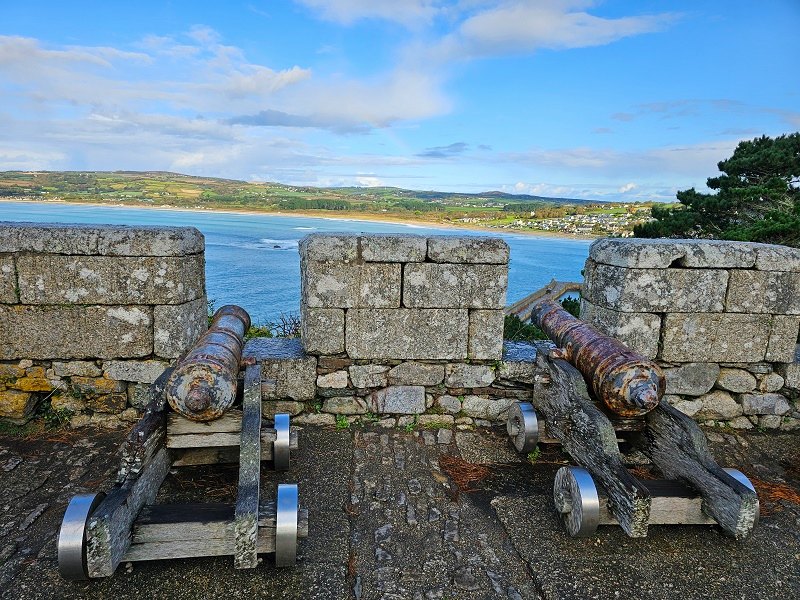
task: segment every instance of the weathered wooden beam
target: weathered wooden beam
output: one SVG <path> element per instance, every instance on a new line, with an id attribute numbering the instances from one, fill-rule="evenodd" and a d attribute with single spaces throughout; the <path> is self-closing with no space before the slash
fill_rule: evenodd
<path id="1" fill-rule="evenodd" d="M 210 433 L 208 434 L 190 434 L 166 437 L 166 447 L 173 449 L 210 449 L 222 447 L 235 447 L 237 454 L 240 441 L 240 433 Z M 265 428 L 261 430 L 262 457 L 267 453 L 272 458 L 272 446 L 277 438 L 276 430 L 271 428 Z M 290 432 L 290 449 L 298 450 L 298 431 L 293 428 Z M 237 459 L 231 462 L 237 462 Z"/>
<path id="2" fill-rule="evenodd" d="M 236 569 L 253 568 L 257 566 L 257 555 L 261 452 L 261 365 L 250 365 L 245 371 L 239 466 L 239 480 L 234 522 L 235 551 L 234 558 L 234 565 Z"/>
<path id="3" fill-rule="evenodd" d="M 662 400 L 656 409 L 647 415 L 647 427 L 644 432 L 642 449 L 666 477 L 686 482 L 700 493 L 703 499 L 703 510 L 718 523 L 727 534 L 739 539 L 749 536 L 757 522 L 759 502 L 755 492 L 723 470 L 715 461 L 708 448 L 705 436 L 694 421 Z"/>
<path id="4" fill-rule="evenodd" d="M 133 561 L 231 555 L 235 554 L 234 522 L 235 508 L 232 504 L 174 504 L 150 506 L 143 508 L 133 527 L 132 544 L 124 557 L 124 561 Z M 274 500 L 259 506 L 257 553 L 270 553 L 275 551 L 275 524 L 276 508 Z M 308 510 L 300 509 L 298 516 L 298 536 L 304 538 L 308 536 Z"/>
<path id="5" fill-rule="evenodd" d="M 220 418 L 209 422 L 198 422 L 190 420 L 176 413 L 169 412 L 167 419 L 167 428 L 166 446 L 173 449 L 186 448 L 203 448 L 238 447 L 240 442 L 240 435 L 242 419 L 242 411 L 231 409 Z M 267 421 L 262 421 L 261 441 L 262 445 L 262 460 L 272 459 L 272 446 L 277 437 L 275 429 L 269 426 Z M 298 449 L 298 439 L 297 430 L 293 428 L 290 433 L 290 449 L 294 450 Z M 236 459 L 224 462 L 238 462 L 238 450 Z M 212 461 L 207 463 L 191 463 L 194 464 L 210 464 L 217 461 Z"/>
<path id="6" fill-rule="evenodd" d="M 533 406 L 547 421 L 547 433 L 560 441 L 565 451 L 580 465 L 587 469 L 595 480 L 604 487 L 608 495 L 608 504 L 624 531 L 631 537 L 646 537 L 652 499 L 647 488 L 627 471 L 620 456 L 616 434 L 610 421 L 595 405 L 589 396 L 581 373 L 564 360 L 551 358 L 544 353 L 539 353 L 536 359 L 538 370 L 550 376 L 534 385 Z"/>
<path id="7" fill-rule="evenodd" d="M 138 476 L 142 468 L 165 443 L 165 415 L 166 411 L 165 390 L 166 383 L 173 369 L 168 367 L 148 389 L 148 401 L 143 415 L 130 432 L 122 446 L 122 456 L 120 468 L 116 479 L 117 483 L 122 483 L 129 478 Z"/>
<path id="8" fill-rule="evenodd" d="M 209 448 L 231 446 L 239 446 L 241 437 L 239 433 L 210 433 L 197 434 L 171 435 L 167 435 L 166 446 L 169 448 Z M 274 430 L 265 430 L 262 435 L 271 443 L 275 438 Z"/>
<path id="9" fill-rule="evenodd" d="M 143 465 L 137 477 L 128 480 L 112 489 L 90 518 L 87 528 L 87 548 L 86 557 L 89 576 L 93 578 L 111 576 L 123 558 L 131 543 L 131 528 L 139 512 L 144 505 L 154 502 L 157 492 L 168 472 L 170 464 L 167 449 L 161 448 L 148 462 Z"/>
<path id="10" fill-rule="evenodd" d="M 241 429 L 242 411 L 237 409 L 230 409 L 219 418 L 212 421 L 194 421 L 189 419 L 178 413 L 170 412 L 167 418 L 167 433 L 171 436 L 176 436 L 188 434 L 227 433 L 234 433 L 238 435 Z"/>
<path id="11" fill-rule="evenodd" d="M 703 499 L 697 492 L 676 481 L 668 480 L 641 480 L 651 493 L 651 505 L 649 521 L 649 525 L 685 525 L 694 524 L 713 525 L 717 522 L 703 511 Z M 608 499 L 603 489 L 599 489 L 600 503 L 600 512 L 599 525 L 606 525 L 618 524 L 617 520 L 608 507 Z"/>
<path id="12" fill-rule="evenodd" d="M 239 447 L 237 442 L 237 446 L 204 447 L 198 448 L 179 448 L 171 449 L 171 454 L 173 458 L 173 467 L 194 466 L 216 464 L 234 464 L 239 462 Z M 262 430 L 261 445 L 261 461 L 273 460 L 273 443 L 275 439 L 274 430 Z M 296 450 L 298 446 L 298 432 L 293 429 L 290 433 L 290 449 Z"/>

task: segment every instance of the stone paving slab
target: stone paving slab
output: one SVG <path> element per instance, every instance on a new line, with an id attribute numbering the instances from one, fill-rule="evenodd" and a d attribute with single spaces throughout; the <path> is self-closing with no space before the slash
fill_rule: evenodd
<path id="1" fill-rule="evenodd" d="M 84 430 L 56 433 L 45 439 L 22 439 L 0 435 L 0 598 L 89 598 L 96 599 L 159 598 L 201 600 L 207 598 L 370 599 L 457 599 L 685 598 L 792 598 L 800 595 L 800 506 L 762 497 L 763 517 L 752 539 L 736 544 L 712 527 L 652 527 L 648 539 L 629 539 L 616 527 L 602 527 L 595 536 L 580 540 L 568 538 L 557 519 L 552 502 L 552 475 L 568 459 L 554 446 L 545 446 L 534 465 L 510 450 L 502 431 L 458 432 L 427 430 L 410 432 L 378 428 L 342 430 L 307 427 L 300 432 L 300 448 L 290 472 L 277 474 L 265 469 L 261 486 L 267 496 L 279 482 L 298 481 L 301 504 L 310 509 L 310 535 L 302 544 L 296 568 L 275 570 L 269 554 L 255 570 L 236 571 L 230 557 L 123 564 L 112 578 L 83 583 L 62 581 L 57 572 L 55 539 L 65 505 L 73 494 L 109 488 L 118 464 L 118 446 L 125 433 Z M 800 490 L 799 449 L 797 434 L 712 434 L 712 448 L 724 466 L 736 466 L 752 476 Z M 208 501 L 230 501 L 235 493 L 236 467 L 205 467 L 168 476 L 159 500 L 185 500 L 192 494 L 210 495 Z M 439 460 L 449 456 L 487 465 L 491 474 L 468 492 L 459 489 Z"/>

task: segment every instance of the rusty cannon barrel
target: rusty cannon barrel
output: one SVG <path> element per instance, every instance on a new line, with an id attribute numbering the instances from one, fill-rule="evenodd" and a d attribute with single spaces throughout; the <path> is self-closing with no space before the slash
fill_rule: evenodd
<path id="1" fill-rule="evenodd" d="M 602 400 L 609 409 L 622 416 L 628 417 L 646 414 L 657 406 L 665 391 L 665 377 L 661 368 L 653 362 L 634 352 L 617 340 L 601 333 L 586 323 L 574 317 L 553 300 L 543 300 L 534 307 L 531 318 L 565 353 L 565 358 L 579 370 L 591 385 L 596 397 Z"/>
<path id="2" fill-rule="evenodd" d="M 187 354 L 180 360 L 167 382 L 166 395 L 169 405 L 177 412 L 195 421 L 209 421 L 220 417 L 235 402 L 237 382 L 245 335 L 251 324 L 249 314 L 239 306 L 227 305 L 220 308 L 214 315 L 208 330 L 201 336 Z"/>

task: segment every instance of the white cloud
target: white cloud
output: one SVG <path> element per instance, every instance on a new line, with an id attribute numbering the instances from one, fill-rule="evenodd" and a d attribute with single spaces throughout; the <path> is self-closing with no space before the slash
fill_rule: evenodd
<path id="1" fill-rule="evenodd" d="M 510 193 L 531 195 L 554 198 L 565 198 L 582 199 L 601 202 L 616 201 L 634 202 L 641 201 L 674 201 L 677 188 L 655 184 L 651 185 L 637 185 L 636 190 L 624 193 L 616 186 L 601 182 L 592 182 L 580 184 L 534 183 L 518 182 L 512 186 L 499 186 L 502 191 Z"/>
<path id="2" fill-rule="evenodd" d="M 283 99 L 293 112 L 313 116 L 324 122 L 339 122 L 343 129 L 352 128 L 356 125 L 366 124 L 372 127 L 385 127 L 399 121 L 421 119 L 443 114 L 450 110 L 451 103 L 442 90 L 441 83 L 437 77 L 419 70 L 400 68 L 370 80 L 360 80 L 335 77 L 308 81 L 287 92 Z"/>
<path id="3" fill-rule="evenodd" d="M 444 3 L 440 0 L 296 0 L 300 3 L 315 11 L 322 18 L 347 25 L 362 19 L 381 19 L 400 23 L 406 25 L 415 25 L 429 23 L 441 12 Z"/>
<path id="4" fill-rule="evenodd" d="M 201 25 L 196 25 L 186 34 L 192 39 L 203 44 L 210 45 L 219 43 L 221 39 L 220 35 L 216 31 L 209 27 Z"/>
<path id="5" fill-rule="evenodd" d="M 66 165 L 67 156 L 63 153 L 58 151 L 29 149 L 16 144 L 14 147 L 6 147 L 0 146 L 0 164 L 4 170 L 45 170 L 57 168 L 60 165 Z"/>
<path id="6" fill-rule="evenodd" d="M 591 7 L 595 2 L 568 0 L 547 0 L 538 2 L 509 1 L 500 3 L 467 18 L 455 32 L 445 37 L 434 52 L 444 59 L 484 57 L 515 53 L 528 53 L 541 48 L 564 49 L 603 45 L 627 37 L 661 30 L 675 20 L 676 16 L 672 14 L 662 14 L 615 18 L 601 18 L 580 9 Z"/>
<path id="7" fill-rule="evenodd" d="M 0 36 L 0 86 L 6 80 L 15 87 L 6 94 L 6 103 L 15 100 L 22 111 L 33 100 L 39 108 L 50 109 L 67 104 L 95 111 L 124 109 L 128 111 L 141 110 L 146 106 L 152 110 L 155 102 L 158 111 L 192 110 L 198 112 L 213 112 L 233 110 L 251 110 L 262 105 L 274 93 L 309 78 L 312 72 L 297 66 L 279 71 L 248 62 L 238 49 L 214 43 L 212 34 L 205 32 L 199 36 L 203 44 L 180 44 L 169 38 L 148 38 L 142 45 L 146 52 L 128 52 L 102 47 L 71 47 L 65 50 L 44 48 L 36 39 L 5 36 Z"/>
<path id="8" fill-rule="evenodd" d="M 613 114 L 612 118 L 619 121 L 628 122 L 639 119 L 656 116 L 662 119 L 672 119 L 688 117 L 701 117 L 706 114 L 730 113 L 740 116 L 744 119 L 752 119 L 753 115 L 760 114 L 766 114 L 775 116 L 784 123 L 793 127 L 800 126 L 800 111 L 755 105 L 736 100 L 723 98 L 711 99 L 697 99 L 689 98 L 645 103 L 634 106 L 630 112 L 620 112 Z"/>
<path id="9" fill-rule="evenodd" d="M 285 70 L 277 72 L 265 67 L 257 65 L 248 65 L 239 70 L 235 70 L 219 81 L 204 83 L 199 86 L 212 93 L 216 92 L 234 100 L 251 97 L 265 97 L 283 88 L 311 77 L 311 71 L 295 66 Z"/>
<path id="10" fill-rule="evenodd" d="M 126 52 L 107 47 L 87 47 L 71 46 L 61 50 L 50 50 L 41 47 L 36 39 L 17 36 L 6 36 L 0 35 L 0 66 L 5 71 L 18 74 L 25 71 L 31 64 L 49 64 L 53 65 L 88 64 L 103 67 L 111 67 L 111 61 L 116 59 L 149 61 L 149 56 L 142 53 Z"/>
<path id="11" fill-rule="evenodd" d="M 359 186 L 368 187 L 379 187 L 384 185 L 383 181 L 377 177 L 370 175 L 361 175 L 356 177 L 356 181 Z"/>
<path id="12" fill-rule="evenodd" d="M 309 127 L 341 132 L 365 131 L 374 127 L 385 127 L 399 121 L 421 119 L 447 112 L 451 106 L 442 89 L 439 78 L 417 69 L 398 68 L 366 80 L 332 76 L 315 76 L 310 69 L 299 66 L 278 70 L 248 61 L 240 49 L 220 43 L 218 34 L 207 28 L 196 28 L 180 39 L 150 36 L 139 44 L 140 52 L 115 51 L 104 47 L 73 47 L 69 49 L 47 49 L 36 39 L 0 36 L 0 90 L 6 82 L 11 85 L 4 97 L 6 107 L 20 114 L 70 114 L 152 125 L 162 116 L 167 126 L 164 132 L 177 135 L 188 132 L 193 137 L 205 130 L 216 133 L 218 129 L 200 121 L 198 115 L 232 125 Z M 184 121 L 179 129 L 171 126 L 178 116 Z"/>
<path id="13" fill-rule="evenodd" d="M 650 178 L 656 173 L 660 177 L 669 175 L 686 180 L 696 180 L 699 186 L 708 177 L 718 173 L 717 164 L 721 158 L 731 155 L 740 140 L 730 139 L 679 146 L 666 146 L 635 151 L 621 151 L 608 148 L 579 148 L 553 149 L 535 148 L 519 153 L 503 153 L 497 156 L 499 161 L 509 161 L 539 168 L 558 169 L 565 173 L 573 172 L 578 175 L 590 172 L 608 177 L 629 177 L 633 174 Z"/>
<path id="14" fill-rule="evenodd" d="M 581 193 L 581 189 L 574 186 L 563 185 L 544 183 L 534 183 L 518 182 L 512 187 L 506 186 L 502 186 L 502 190 L 510 193 L 549 197 L 583 197 L 575 195 Z"/>
<path id="15" fill-rule="evenodd" d="M 630 182 L 625 184 L 619 188 L 619 192 L 623 194 L 630 192 L 634 190 L 638 187 L 635 183 Z"/>

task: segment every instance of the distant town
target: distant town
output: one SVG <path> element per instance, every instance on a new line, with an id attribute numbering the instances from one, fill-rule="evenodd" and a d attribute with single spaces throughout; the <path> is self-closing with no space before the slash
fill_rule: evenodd
<path id="1" fill-rule="evenodd" d="M 530 211 L 528 215 L 498 223 L 496 218 L 488 217 L 481 218 L 473 217 L 464 217 L 458 220 L 462 222 L 494 229 L 523 230 L 539 231 L 580 236 L 629 237 L 633 236 L 633 226 L 651 221 L 651 205 L 634 203 L 600 203 L 564 209 L 575 213 L 556 217 L 537 217 L 537 211 Z"/>

